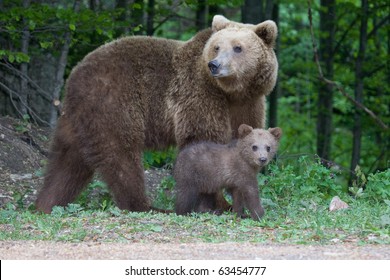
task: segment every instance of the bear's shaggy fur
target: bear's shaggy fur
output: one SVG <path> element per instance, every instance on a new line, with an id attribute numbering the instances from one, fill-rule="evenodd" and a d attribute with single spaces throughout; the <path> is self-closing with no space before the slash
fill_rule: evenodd
<path id="1" fill-rule="evenodd" d="M 67 81 L 64 108 L 54 135 L 44 185 L 39 194 L 36 203 L 37 208 L 48 213 L 56 205 L 65 205 L 74 200 L 92 177 L 95 171 L 99 172 L 111 191 L 118 207 L 134 211 L 145 211 L 151 208 L 145 193 L 142 155 L 143 149 L 159 149 L 176 144 L 181 148 L 195 141 L 209 140 L 220 143 L 228 143 L 241 123 L 246 123 L 256 127 L 263 127 L 265 120 L 265 96 L 270 93 L 275 84 L 278 66 L 273 47 L 278 30 L 274 22 L 268 21 L 255 25 L 246 25 L 230 21 L 221 16 L 215 16 L 211 28 L 200 32 L 187 42 L 146 37 L 129 37 L 118 39 L 99 48 L 87 55 L 73 70 Z"/>
<path id="2" fill-rule="evenodd" d="M 233 200 L 233 209 L 239 216 L 243 216 L 245 207 L 249 209 L 252 219 L 257 220 L 262 217 L 264 211 L 260 203 L 257 180 L 256 176 L 260 169 L 269 163 L 276 153 L 282 132 L 280 128 L 271 128 L 267 130 L 261 129 L 254 129 L 248 125 L 242 124 L 238 130 L 238 138 L 237 142 L 224 145 L 211 142 L 203 142 L 187 146 L 178 155 L 174 170 L 174 177 L 176 181 L 177 196 L 175 209 L 177 214 L 187 214 L 194 211 L 201 212 L 214 209 L 214 205 L 207 205 L 201 195 L 211 196 L 215 195 L 225 188 L 232 194 Z"/>

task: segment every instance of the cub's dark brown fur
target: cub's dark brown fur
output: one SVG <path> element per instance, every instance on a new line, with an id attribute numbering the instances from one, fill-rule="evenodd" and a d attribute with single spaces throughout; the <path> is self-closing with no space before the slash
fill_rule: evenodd
<path id="1" fill-rule="evenodd" d="M 216 205 L 206 204 L 203 196 L 216 196 L 224 187 L 231 192 L 233 197 L 233 211 L 243 217 L 245 207 L 249 209 L 252 219 L 257 220 L 264 215 L 264 211 L 260 201 L 257 181 L 256 176 L 260 169 L 267 164 L 274 156 L 277 150 L 282 132 L 280 128 L 271 128 L 267 130 L 261 129 L 253 129 L 249 126 L 244 124 L 239 127 L 239 137 L 236 143 L 225 145 L 207 142 L 191 145 L 181 151 L 178 155 L 174 170 L 174 177 L 176 181 L 177 198 L 176 203 L 176 214 L 187 214 L 194 211 L 199 212 L 207 210 L 213 210 Z"/>
<path id="2" fill-rule="evenodd" d="M 229 143 L 240 123 L 247 123 L 255 127 L 263 127 L 265 120 L 265 97 L 274 87 L 278 65 L 273 49 L 277 31 L 275 23 L 268 21 L 255 25 L 248 25 L 232 22 L 221 16 L 216 16 L 213 21 L 212 28 L 200 32 L 187 42 L 146 37 L 127 37 L 109 43 L 88 54 L 73 70 L 67 81 L 64 108 L 54 135 L 44 185 L 36 201 L 37 209 L 50 213 L 54 205 L 65 205 L 74 200 L 96 171 L 100 173 L 110 189 L 119 208 L 134 211 L 145 211 L 150 209 L 150 204 L 145 194 L 142 155 L 144 149 L 158 149 L 177 144 L 181 149 L 191 142 L 208 140 L 220 143 Z M 243 49 L 239 54 L 233 50 L 238 46 Z"/>

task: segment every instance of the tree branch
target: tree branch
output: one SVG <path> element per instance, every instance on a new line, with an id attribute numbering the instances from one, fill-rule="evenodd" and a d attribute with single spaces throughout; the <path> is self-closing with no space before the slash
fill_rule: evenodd
<path id="1" fill-rule="evenodd" d="M 386 16 L 386 17 L 382 19 L 379 23 L 374 26 L 373 30 L 369 33 L 367 37 L 370 38 L 375 34 L 377 30 L 385 24 L 387 23 L 387 22 L 390 18 L 390 16 Z"/>
<path id="2" fill-rule="evenodd" d="M 7 62 L 3 63 L 4 62 L 0 62 L 0 65 L 5 67 L 16 74 L 19 77 L 27 80 L 31 86 L 33 86 L 37 91 L 46 101 L 51 102 L 52 102 L 52 99 L 49 92 L 48 92 L 43 89 L 34 81 L 28 76 L 27 76 L 20 71 L 11 64 Z"/>
<path id="3" fill-rule="evenodd" d="M 353 30 L 353 26 L 357 23 L 357 18 L 355 18 L 349 25 L 346 29 L 344 33 L 342 35 L 340 39 L 336 44 L 335 48 L 332 50 L 332 54 L 338 53 L 337 52 L 341 44 L 344 40 L 348 34 L 350 30 Z"/>
<path id="4" fill-rule="evenodd" d="M 315 41 L 312 21 L 311 2 L 310 0 L 308 2 L 308 14 L 310 26 L 310 30 L 315 61 L 318 69 L 319 75 L 319 79 L 329 85 L 333 86 L 338 89 L 338 91 L 352 103 L 357 107 L 359 108 L 368 114 L 371 118 L 375 120 L 378 125 L 384 130 L 388 130 L 388 126 L 368 108 L 362 104 L 358 102 L 346 92 L 342 86 L 338 83 L 334 81 L 328 80 L 328 79 L 324 77 L 322 69 L 320 64 L 319 59 L 317 48 Z"/>
<path id="5" fill-rule="evenodd" d="M 18 109 L 18 106 L 14 103 L 13 99 L 13 95 L 15 95 L 24 106 L 26 107 L 34 121 L 36 122 L 35 118 L 39 120 L 42 123 L 49 125 L 49 123 L 44 120 L 29 107 L 27 103 L 23 102 L 23 101 L 21 98 L 20 94 L 10 88 L 6 85 L 1 82 L 0 83 L 0 87 L 1 87 L 6 91 L 7 91 L 10 97 L 10 100 L 13 106 L 20 116 L 23 117 L 23 116 L 22 112 Z"/>

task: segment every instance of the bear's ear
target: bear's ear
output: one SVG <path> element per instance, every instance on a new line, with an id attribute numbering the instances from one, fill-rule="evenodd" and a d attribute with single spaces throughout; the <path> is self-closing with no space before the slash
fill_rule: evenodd
<path id="1" fill-rule="evenodd" d="M 216 15 L 213 17 L 212 26 L 212 31 L 215 32 L 216 32 L 227 27 L 229 25 L 230 21 L 228 19 L 221 15 Z"/>
<path id="2" fill-rule="evenodd" d="M 252 132 L 253 128 L 250 126 L 245 124 L 241 124 L 238 129 L 238 138 L 243 138 L 248 135 L 248 134 Z"/>
<path id="3" fill-rule="evenodd" d="M 269 128 L 268 131 L 275 137 L 277 141 L 280 141 L 280 139 L 282 135 L 282 129 L 278 127 L 274 127 L 276 128 Z"/>
<path id="4" fill-rule="evenodd" d="M 255 32 L 264 42 L 267 46 L 273 47 L 275 43 L 277 35 L 277 27 L 274 21 L 268 20 L 267 20 L 255 26 Z"/>

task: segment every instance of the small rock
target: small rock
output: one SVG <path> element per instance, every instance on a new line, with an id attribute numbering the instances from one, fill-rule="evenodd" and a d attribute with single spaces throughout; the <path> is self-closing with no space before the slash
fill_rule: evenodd
<path id="1" fill-rule="evenodd" d="M 329 211 L 334 211 L 342 209 L 346 209 L 349 208 L 349 205 L 345 202 L 341 200 L 338 196 L 334 196 L 336 197 L 333 197 L 330 203 L 329 207 Z"/>
<path id="2" fill-rule="evenodd" d="M 12 181 L 17 182 L 15 181 L 26 180 L 31 180 L 32 178 L 32 174 L 30 173 L 28 173 L 26 174 L 21 175 L 17 174 L 11 174 L 10 177 Z"/>

